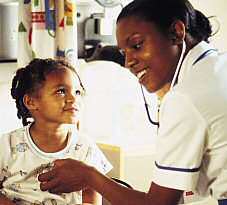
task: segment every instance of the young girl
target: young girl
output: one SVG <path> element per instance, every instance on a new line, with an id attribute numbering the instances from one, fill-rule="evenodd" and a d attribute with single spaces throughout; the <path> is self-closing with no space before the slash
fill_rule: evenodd
<path id="1" fill-rule="evenodd" d="M 13 99 L 15 99 L 18 111 L 17 115 L 22 120 L 24 127 L 4 135 L 0 139 L 1 154 L 0 157 L 0 188 L 1 192 L 0 199 L 0 204 L 17 204 L 21 205 L 40 204 L 46 205 L 59 204 L 82 204 L 80 203 L 100 204 L 100 196 L 94 191 L 90 189 L 85 189 L 81 192 L 63 193 L 53 194 L 47 191 L 41 191 L 38 179 L 39 174 L 49 171 L 52 167 L 56 159 L 61 159 L 70 158 L 79 160 L 95 167 L 102 172 L 106 173 L 112 168 L 110 164 L 91 139 L 79 133 L 76 126 L 78 122 L 81 108 L 81 95 L 85 90 L 80 78 L 75 70 L 65 60 L 41 59 L 34 59 L 29 65 L 18 70 L 13 80 L 11 92 Z"/>

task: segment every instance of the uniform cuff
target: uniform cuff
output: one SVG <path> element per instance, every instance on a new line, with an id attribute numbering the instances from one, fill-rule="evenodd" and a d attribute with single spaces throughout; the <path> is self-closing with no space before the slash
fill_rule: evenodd
<path id="1" fill-rule="evenodd" d="M 153 177 L 153 182 L 161 186 L 175 189 L 182 190 L 193 190 L 196 186 L 199 174 L 199 171 L 193 172 L 189 172 L 185 170 L 179 171 L 175 170 L 161 169 L 156 166 L 155 165 Z"/>

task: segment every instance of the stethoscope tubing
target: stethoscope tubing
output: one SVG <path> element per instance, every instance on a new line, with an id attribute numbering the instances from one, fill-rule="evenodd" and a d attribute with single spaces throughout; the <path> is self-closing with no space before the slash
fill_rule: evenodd
<path id="1" fill-rule="evenodd" d="M 145 95 L 143 90 L 142 85 L 140 85 L 141 87 L 142 94 L 144 101 L 145 108 L 149 122 L 154 125 L 159 127 L 159 122 L 156 122 L 152 120 L 149 112 L 149 106 L 146 100 Z"/>

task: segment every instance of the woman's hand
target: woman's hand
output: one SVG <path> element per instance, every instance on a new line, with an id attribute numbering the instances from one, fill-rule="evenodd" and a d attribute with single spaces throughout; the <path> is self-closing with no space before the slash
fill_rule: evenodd
<path id="1" fill-rule="evenodd" d="M 14 205 L 14 203 L 9 199 L 5 196 L 1 194 L 0 195 L 0 205 Z"/>
<path id="2" fill-rule="evenodd" d="M 71 159 L 65 159 L 61 160 L 56 160 L 52 170 L 46 173 L 40 174 L 38 178 L 41 183 L 40 186 L 41 190 L 44 191 L 48 190 L 52 193 L 68 193 L 76 191 L 82 190 L 88 187 L 89 179 L 90 175 L 89 172 L 92 168 L 89 166 L 80 161 L 75 160 Z"/>

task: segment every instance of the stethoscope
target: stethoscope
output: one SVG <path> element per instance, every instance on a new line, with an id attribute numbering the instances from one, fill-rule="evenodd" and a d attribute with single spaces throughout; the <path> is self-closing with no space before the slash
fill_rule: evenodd
<path id="1" fill-rule="evenodd" d="M 183 42 L 181 54 L 174 74 L 173 79 L 170 86 L 170 90 L 172 90 L 176 82 L 178 74 L 179 74 L 180 69 L 183 59 L 184 54 L 186 50 L 186 44 L 184 40 L 183 41 Z M 149 106 L 146 100 L 144 92 L 142 85 L 140 85 L 141 87 L 142 94 L 144 101 L 145 108 L 149 122 L 153 125 L 158 127 L 159 129 L 160 124 L 159 122 L 152 120 L 149 110 Z M 202 59 L 204 58 L 212 52 L 215 51 L 217 51 L 217 49 L 208 49 L 197 58 L 193 64 L 194 65 Z"/>

